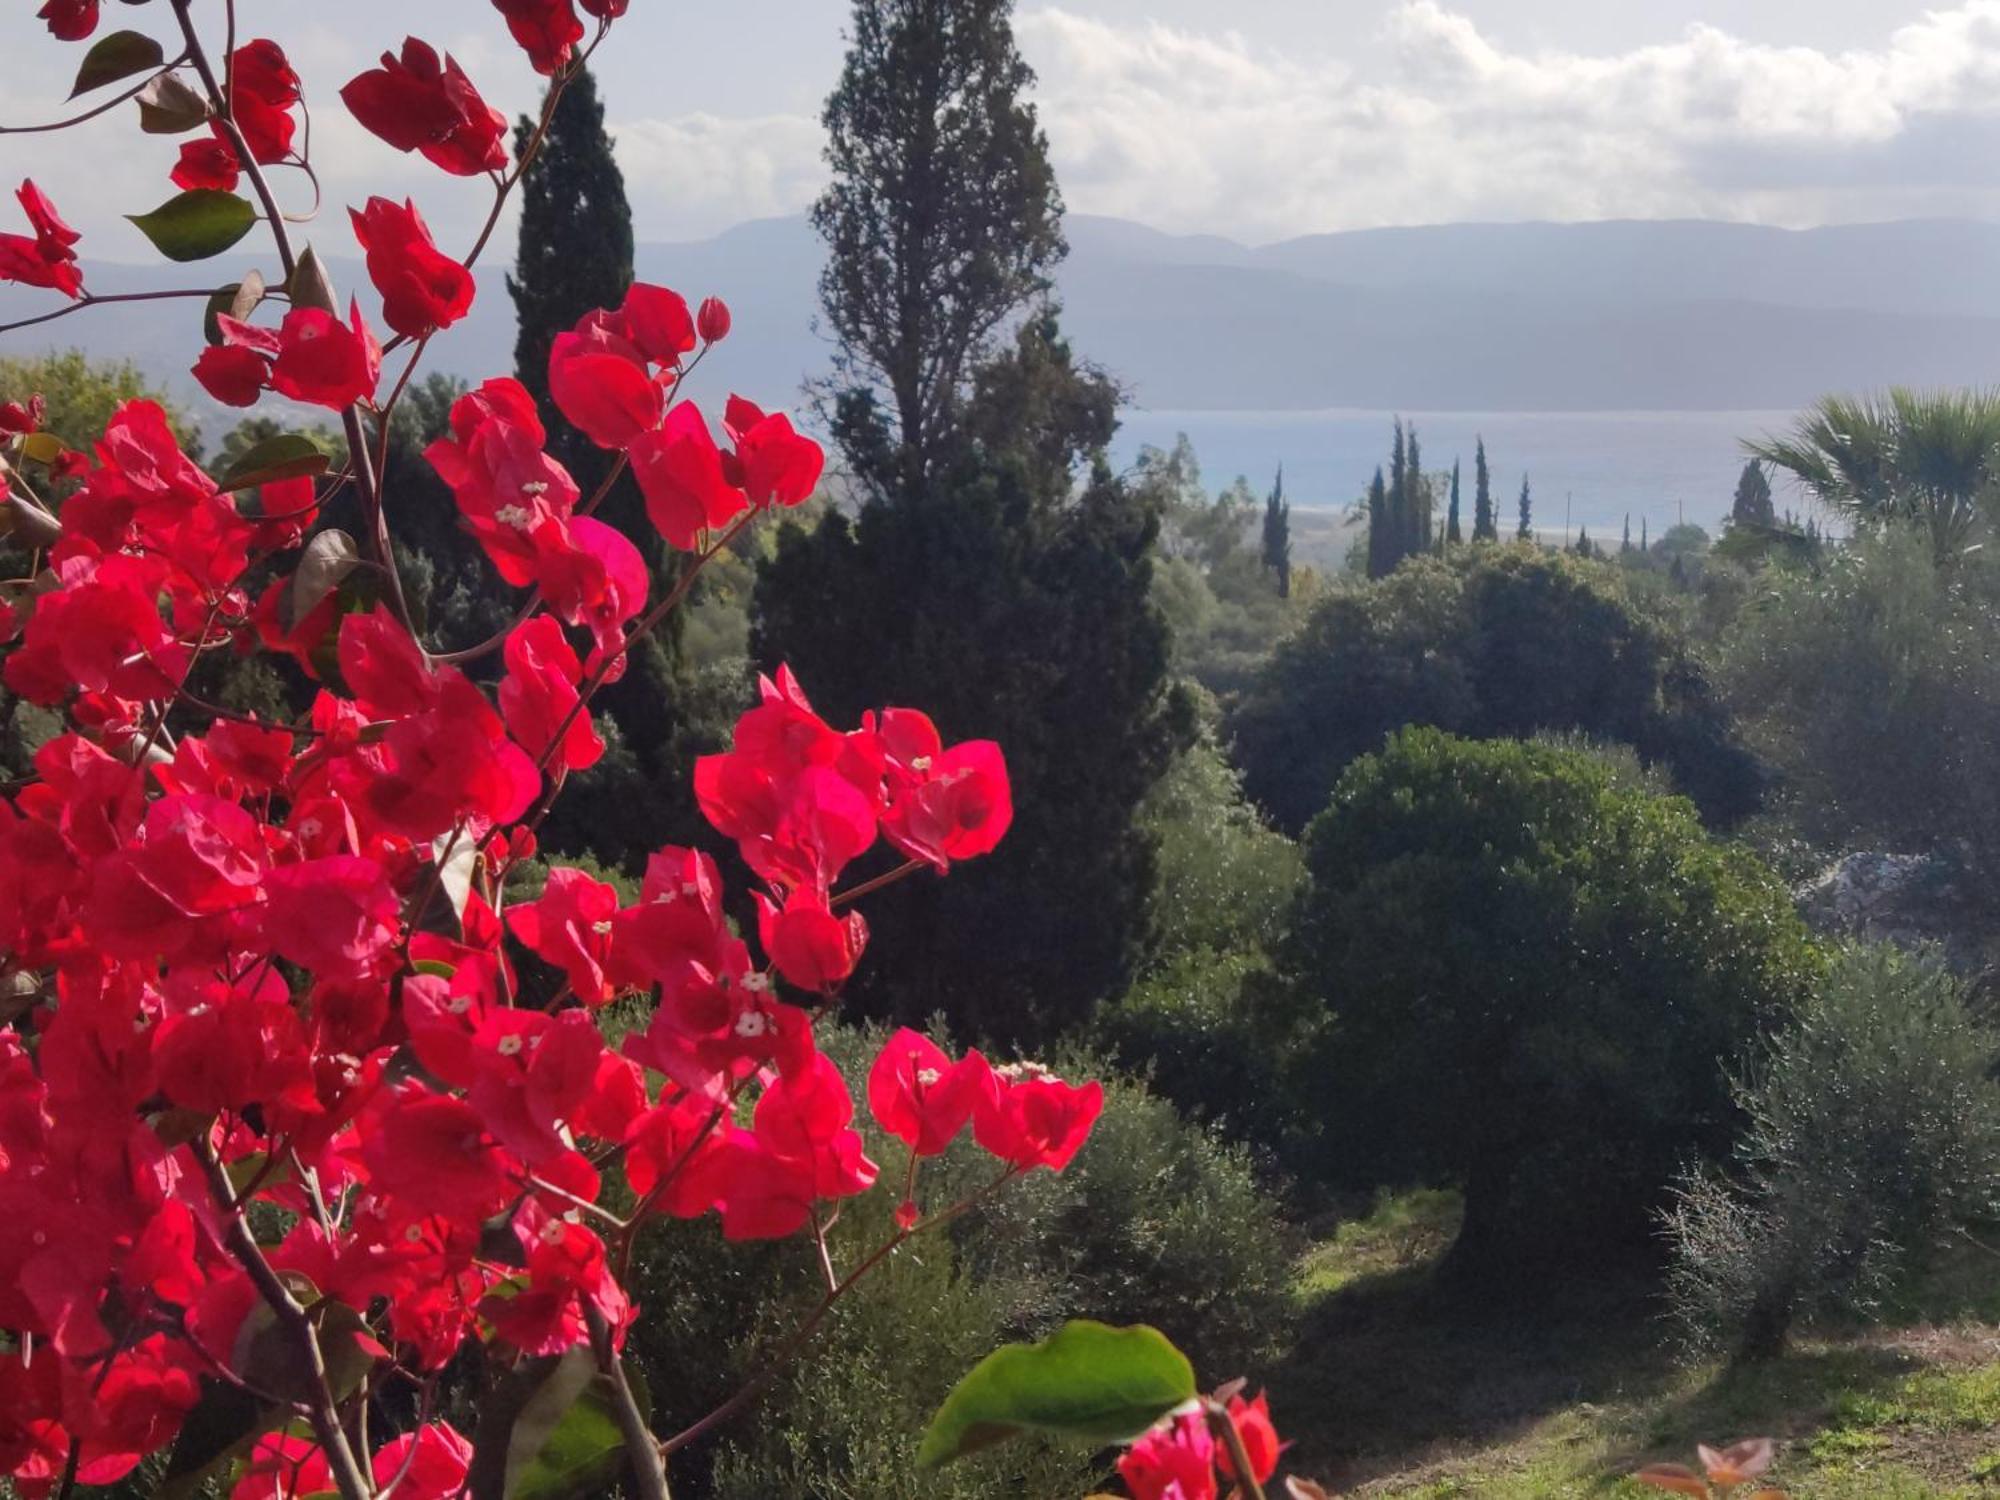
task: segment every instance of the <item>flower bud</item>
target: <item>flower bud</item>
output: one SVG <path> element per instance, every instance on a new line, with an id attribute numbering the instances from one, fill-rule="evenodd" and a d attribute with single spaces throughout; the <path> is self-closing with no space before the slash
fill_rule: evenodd
<path id="1" fill-rule="evenodd" d="M 697 314 L 697 330 L 704 343 L 718 343 L 728 336 L 731 326 L 731 315 L 728 307 L 719 297 L 707 297 L 700 305 Z"/>

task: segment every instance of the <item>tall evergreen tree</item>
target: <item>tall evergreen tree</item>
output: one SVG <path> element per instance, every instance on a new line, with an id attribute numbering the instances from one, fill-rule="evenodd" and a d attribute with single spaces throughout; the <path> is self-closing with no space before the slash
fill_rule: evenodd
<path id="1" fill-rule="evenodd" d="M 1519 540 L 1531 540 L 1534 535 L 1532 520 L 1532 497 L 1529 477 L 1524 473 L 1518 504 L 1518 523 L 1516 535 Z"/>
<path id="2" fill-rule="evenodd" d="M 1766 530 L 1776 527 L 1776 517 L 1772 487 L 1763 461 L 1752 459 L 1744 466 L 1735 491 L 1730 520 L 1730 526 Z"/>
<path id="3" fill-rule="evenodd" d="M 941 882 L 922 874 L 878 893 L 867 904 L 872 948 L 842 1001 L 850 1011 L 918 1024 L 942 1011 L 962 1035 L 1040 1046 L 1125 985 L 1143 942 L 1154 857 L 1136 810 L 1191 727 L 1191 710 L 1168 688 L 1169 637 L 1151 599 L 1151 559 L 1159 522 L 1155 499 L 1114 478 L 1104 452 L 1116 425 L 1117 389 L 1108 378 L 1076 363 L 1050 317 L 1029 320 L 1011 352 L 983 368 L 963 414 L 963 440 L 921 504 L 872 499 L 854 520 L 835 512 L 811 532 L 788 523 L 755 588 L 753 650 L 763 667 L 791 664 L 818 709 L 840 723 L 890 703 L 923 707 L 949 741 L 987 737 L 1002 744 L 1014 788 L 1015 822 L 998 850 Z"/>
<path id="4" fill-rule="evenodd" d="M 1630 554 L 1635 550 L 1631 532 L 1629 511 L 1624 518 L 1622 539 L 1620 549 L 1621 554 Z"/>
<path id="5" fill-rule="evenodd" d="M 1455 458 L 1451 473 L 1449 505 L 1446 538 L 1447 545 L 1459 545 L 1463 539 L 1461 527 L 1461 465 Z"/>
<path id="6" fill-rule="evenodd" d="M 1029 93 L 1034 75 L 1017 50 L 1011 26 L 1012 0 L 854 0 L 845 70 L 824 111 L 831 182 L 813 209 L 814 224 L 831 251 L 820 284 L 821 303 L 839 348 L 833 424 L 853 472 L 882 492 L 923 493 L 949 448 L 967 386 L 1001 325 L 1049 286 L 1049 274 L 1065 253 L 1059 191 Z"/>
<path id="7" fill-rule="evenodd" d="M 1475 471 L 1474 540 L 1498 540 L 1497 513 L 1492 492 L 1490 471 L 1482 435 L 1476 441 Z"/>
<path id="8" fill-rule="evenodd" d="M 1428 484 L 1422 469 L 1420 447 L 1416 428 L 1412 423 L 1407 430 L 1407 464 L 1403 505 L 1402 556 L 1408 556 L 1428 552 L 1432 542 L 1432 509 Z"/>
<path id="9" fill-rule="evenodd" d="M 891 703 L 929 711 L 947 740 L 990 738 L 1002 744 L 1013 782 L 1016 820 L 998 851 L 948 882 L 912 877 L 870 899 L 868 918 L 877 940 L 845 998 L 856 1011 L 918 1023 L 941 1010 L 963 1035 L 1039 1045 L 1125 984 L 1142 945 L 1153 876 L 1151 839 L 1138 824 L 1138 807 L 1191 727 L 1190 711 L 1169 685 L 1168 634 L 1151 598 L 1151 558 L 1160 523 L 1156 497 L 1115 479 L 1106 456 L 1119 405 L 1115 383 L 1073 355 L 1042 292 L 1063 247 L 1060 199 L 1010 26 L 1011 0 L 855 0 L 846 68 L 825 109 L 832 179 L 813 216 L 830 252 L 820 297 L 838 348 L 833 433 L 866 491 L 857 517 L 834 513 L 813 530 L 786 524 L 753 592 L 753 652 L 764 667 L 790 663 L 820 710 L 844 722 Z M 1024 312 L 1008 344 L 995 348 L 996 330 Z"/>
<path id="10" fill-rule="evenodd" d="M 506 283 L 517 309 L 516 375 L 539 402 L 555 436 L 558 454 L 568 466 L 575 454 L 596 451 L 563 423 L 548 398 L 547 365 L 553 339 L 594 308 L 618 306 L 634 277 L 634 239 L 623 177 L 613 155 L 593 75 L 585 68 L 566 83 L 538 157 L 520 186 L 521 217 L 515 268 Z M 516 154 L 525 150 L 535 126 L 525 115 L 516 123 Z"/>
<path id="11" fill-rule="evenodd" d="M 1642 515 L 1642 521 L 1639 550 L 1642 555 L 1648 554 L 1650 550 L 1649 527 L 1648 518 Z"/>
<path id="12" fill-rule="evenodd" d="M 619 306 L 634 278 L 634 239 L 624 181 L 604 125 L 604 109 L 590 71 L 580 69 L 564 87 L 538 156 L 520 185 L 521 217 L 515 268 L 506 281 L 518 315 L 515 375 L 538 401 L 551 448 L 588 496 L 612 474 L 615 458 L 568 424 L 549 399 L 547 369 L 552 342 L 592 309 Z M 693 809 L 685 790 L 689 758 L 699 748 L 683 715 L 688 696 L 681 646 L 681 615 L 676 611 L 637 648 L 625 677 L 605 689 L 597 700 L 618 731 L 612 753 L 560 801 L 544 833 L 554 848 L 585 849 L 613 862 L 633 863 L 663 842 L 689 838 Z M 642 544 L 656 595 L 672 587 L 683 564 L 646 520 L 643 497 L 628 473 L 618 479 L 599 506 L 601 517 Z M 516 123 L 515 151 L 523 152 L 535 126 L 525 116 Z"/>
<path id="13" fill-rule="evenodd" d="M 1389 492 L 1382 470 L 1378 464 L 1367 493 L 1366 507 L 1368 520 L 1367 573 L 1370 578 L 1384 577 L 1395 565 Z"/>
<path id="14" fill-rule="evenodd" d="M 1279 597 L 1290 598 L 1292 560 L 1289 527 L 1289 503 L 1284 492 L 1282 464 L 1280 465 L 1271 491 L 1267 496 L 1262 535 L 1262 558 L 1264 566 L 1275 574 Z"/>

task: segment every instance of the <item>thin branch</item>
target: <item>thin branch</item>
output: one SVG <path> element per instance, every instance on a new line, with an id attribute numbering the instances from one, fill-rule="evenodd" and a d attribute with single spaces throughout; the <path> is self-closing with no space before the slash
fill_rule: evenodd
<path id="1" fill-rule="evenodd" d="M 92 307 L 109 304 L 143 302 L 182 298 L 209 298 L 215 295 L 216 288 L 201 288 L 98 295 L 87 293 L 63 307 L 48 313 L 0 325 L 0 335 L 57 320 Z"/>
<path id="2" fill-rule="evenodd" d="M 180 66 L 188 60 L 187 53 L 183 53 L 148 75 L 130 88 L 78 115 L 64 120 L 28 126 L 0 126 L 0 136 L 19 134 L 46 133 L 70 128 L 100 116 L 135 97 L 142 92 L 156 79 Z"/>
<path id="3" fill-rule="evenodd" d="M 270 1265 L 248 1225 L 242 1202 L 238 1199 L 219 1160 L 205 1139 L 197 1141 L 194 1155 L 203 1167 L 212 1194 L 227 1216 L 225 1243 L 282 1325 L 286 1328 L 304 1361 L 311 1397 L 308 1404 L 315 1437 L 325 1454 L 334 1482 L 344 1500 L 371 1500 L 372 1488 L 349 1444 L 328 1379 L 323 1351 L 309 1315 Z"/>
<path id="4" fill-rule="evenodd" d="M 648 1427 L 625 1374 L 609 1324 L 594 1303 L 584 1297 L 582 1307 L 591 1343 L 601 1371 L 611 1383 L 614 1411 L 634 1477 L 636 1490 L 642 1500 L 671 1500 L 662 1449 Z"/>

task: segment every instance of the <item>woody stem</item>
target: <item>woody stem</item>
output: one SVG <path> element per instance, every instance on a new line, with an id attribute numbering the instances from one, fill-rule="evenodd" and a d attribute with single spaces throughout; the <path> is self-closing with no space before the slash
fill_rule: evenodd
<path id="1" fill-rule="evenodd" d="M 635 1479 L 637 1494 L 644 1500 L 671 1500 L 663 1449 L 649 1429 L 626 1376 L 609 1323 L 596 1306 L 585 1299 L 582 1306 L 591 1344 L 600 1368 L 612 1387 L 614 1413 Z"/>

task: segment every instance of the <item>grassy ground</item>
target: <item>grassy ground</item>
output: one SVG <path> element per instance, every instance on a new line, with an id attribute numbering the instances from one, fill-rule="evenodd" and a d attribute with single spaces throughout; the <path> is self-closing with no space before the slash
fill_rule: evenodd
<path id="1" fill-rule="evenodd" d="M 1789 1356 L 1753 1371 L 1686 1366 L 1668 1352 L 1657 1305 L 1639 1285 L 1572 1288 L 1557 1312 L 1530 1317 L 1492 1305 L 1443 1304 L 1429 1286 L 1428 1268 L 1454 1232 L 1455 1206 L 1446 1194 L 1386 1198 L 1367 1218 L 1348 1222 L 1303 1265 L 1300 1351 L 1270 1382 L 1281 1429 L 1298 1437 L 1296 1469 L 1376 1500 L 1617 1500 L 1651 1494 L 1621 1477 L 1656 1460 L 1691 1462 L 1695 1444 L 1769 1434 L 1781 1444 L 1775 1478 L 1798 1500 L 2000 1500 L 2000 1262 L 1978 1250 L 1939 1270 L 1912 1305 L 1880 1327 L 1803 1340 Z"/>

